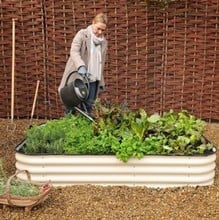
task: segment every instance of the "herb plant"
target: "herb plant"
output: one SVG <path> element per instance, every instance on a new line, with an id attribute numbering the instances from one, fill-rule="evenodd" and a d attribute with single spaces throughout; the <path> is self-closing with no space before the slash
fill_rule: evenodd
<path id="1" fill-rule="evenodd" d="M 40 190 L 38 187 L 31 183 L 26 181 L 22 181 L 17 179 L 15 179 L 10 182 L 10 195 L 17 196 L 25 196 L 23 197 L 34 196 L 39 195 L 40 191 Z M 7 178 L 5 173 L 3 167 L 2 161 L 0 159 L 0 195 L 3 195 L 5 192 L 6 185 L 7 183 Z"/>
<path id="2" fill-rule="evenodd" d="M 76 154 L 94 154 L 98 155 L 103 154 L 108 155 L 113 154 L 119 159 L 126 162 L 131 158 L 135 157 L 139 159 L 148 154 L 171 155 L 189 155 L 202 154 L 213 151 L 214 146 L 203 137 L 203 131 L 205 122 L 188 113 L 187 111 L 183 110 L 177 113 L 172 110 L 162 115 L 154 114 L 149 116 L 142 108 L 134 112 L 129 110 L 123 106 L 116 105 L 108 106 L 97 103 L 95 107 L 95 113 L 96 117 L 95 124 L 80 114 L 74 115 L 68 115 L 60 119 L 48 121 L 45 125 L 35 126 L 29 129 L 26 136 L 26 144 L 23 149 L 24 153 L 31 153 Z"/>
<path id="3" fill-rule="evenodd" d="M 40 189 L 36 186 L 28 182 L 26 182 L 18 180 L 12 180 L 10 184 L 10 195 L 17 196 L 27 197 L 31 196 L 35 196 L 39 195 L 40 191 Z M 3 195 L 5 191 L 6 183 L 6 179 L 0 179 L 0 195 Z"/>

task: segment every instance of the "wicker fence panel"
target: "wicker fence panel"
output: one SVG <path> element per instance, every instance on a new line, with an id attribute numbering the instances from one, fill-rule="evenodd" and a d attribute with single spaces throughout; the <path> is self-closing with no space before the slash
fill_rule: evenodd
<path id="1" fill-rule="evenodd" d="M 126 101 L 127 97 L 127 93 L 129 92 L 128 87 L 129 80 L 128 79 L 128 62 L 127 58 L 128 52 L 128 35 L 127 30 L 128 22 L 127 18 L 128 18 L 126 1 L 122 1 L 119 5 L 109 1 L 107 7 L 107 11 L 109 19 L 108 30 L 108 35 L 107 35 L 109 51 L 108 54 L 108 63 L 107 68 L 108 72 L 105 77 L 106 85 L 107 89 L 105 94 L 105 99 L 111 100 L 113 96 L 114 101 L 120 103 Z"/>
<path id="2" fill-rule="evenodd" d="M 17 0 L 11 1 L 0 1 L 0 19 L 1 29 L 0 52 L 1 56 L 0 69 L 0 87 L 2 91 L 0 95 L 0 101 L 5 104 L 0 106 L 0 117 L 10 117 L 11 83 L 11 37 L 12 33 L 11 26 L 11 19 L 16 17 L 16 58 L 15 117 L 29 117 L 31 110 L 37 80 L 40 80 L 40 84 L 35 112 L 36 117 L 56 118 L 64 115 L 64 109 L 57 91 L 69 54 L 72 39 L 77 31 L 89 25 L 96 13 L 102 11 L 107 13 L 109 22 L 106 34 L 109 44 L 107 61 L 105 71 L 106 91 L 100 95 L 100 99 L 120 103 L 126 102 L 131 109 L 143 108 L 150 114 L 156 112 L 162 113 L 171 109 L 177 110 L 185 109 L 203 119 L 219 120 L 219 41 L 219 4 L 217 0 L 203 0 L 179 1 L 172 3 L 164 10 L 159 8 L 159 5 L 153 4 L 148 5 L 142 0 L 99 1 L 41 0 L 21 1 Z"/>
<path id="3" fill-rule="evenodd" d="M 0 45 L 1 43 L 0 51 L 1 57 L 0 68 L 1 74 L 0 78 L 1 92 L 1 96 L 0 117 L 12 117 L 11 112 L 12 107 L 11 103 L 12 65 L 12 18 L 16 19 L 15 22 L 15 57 L 14 100 L 14 116 L 20 118 L 30 116 L 32 108 L 37 80 L 44 81 L 44 57 L 43 59 L 44 44 L 42 27 L 43 21 L 41 2 L 36 0 L 29 1 L 1 1 L 0 7 L 1 15 L 0 19 L 1 27 L 1 38 Z M 44 96 L 42 89 L 41 96 Z"/>
<path id="4" fill-rule="evenodd" d="M 158 81 L 154 78 L 155 82 L 161 82 L 160 88 L 160 103 L 162 112 L 167 111 L 171 108 L 176 110 L 185 109 L 194 114 L 202 118 L 207 118 L 218 119 L 219 115 L 217 98 L 219 89 L 218 84 L 218 80 L 219 74 L 217 73 L 218 65 L 217 59 L 218 47 L 218 29 L 217 25 L 218 15 L 218 1 L 185 1 L 178 4 L 174 4 L 165 11 L 158 13 L 157 10 L 149 13 L 149 21 L 156 20 L 153 26 L 153 35 L 150 29 L 149 33 L 154 36 L 150 36 L 148 42 L 153 42 L 156 52 L 154 52 L 154 60 L 147 63 L 153 64 L 155 69 L 153 72 L 159 71 L 163 74 Z M 159 102 L 155 107 L 158 109 Z M 159 89 L 155 89 L 156 93 Z"/>

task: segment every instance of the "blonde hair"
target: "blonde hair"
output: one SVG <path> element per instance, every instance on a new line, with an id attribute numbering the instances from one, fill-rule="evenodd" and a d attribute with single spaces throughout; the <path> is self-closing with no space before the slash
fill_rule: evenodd
<path id="1" fill-rule="evenodd" d="M 102 13 L 98 13 L 100 14 L 97 14 L 93 20 L 93 23 L 95 23 L 99 22 L 105 24 L 107 24 L 107 18 L 106 14 Z"/>

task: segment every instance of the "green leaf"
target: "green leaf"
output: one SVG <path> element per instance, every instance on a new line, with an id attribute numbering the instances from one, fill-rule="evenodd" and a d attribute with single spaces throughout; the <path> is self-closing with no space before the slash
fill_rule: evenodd
<path id="1" fill-rule="evenodd" d="M 155 123 L 159 121 L 161 117 L 157 114 L 155 114 L 151 115 L 149 118 L 148 116 L 148 121 L 151 123 Z"/>

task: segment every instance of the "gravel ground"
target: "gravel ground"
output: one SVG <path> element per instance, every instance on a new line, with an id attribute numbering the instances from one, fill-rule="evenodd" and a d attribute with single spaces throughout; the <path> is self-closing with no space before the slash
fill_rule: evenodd
<path id="1" fill-rule="evenodd" d="M 159 189 L 155 189 L 143 187 L 135 187 L 117 186 L 105 187 L 88 185 L 59 188 L 54 188 L 48 199 L 42 204 L 35 207 L 27 214 L 23 208 L 9 207 L 3 210 L 2 205 L 0 205 L 0 220 L 12 220 L 14 219 L 21 220 L 89 220 L 145 220 L 162 219 L 185 220 L 189 219 L 194 220 L 204 219 L 219 220 L 219 154 L 217 151 L 217 163 L 215 180 L 214 185 L 210 186 L 194 187 L 183 187 Z M 1 135 L 0 148 L 0 156 L 3 160 L 4 168 L 8 176 L 15 172 L 15 147 L 24 137 L 24 131 L 30 124 L 30 120 L 14 120 L 0 119 L 0 131 Z M 205 133 L 206 137 L 217 146 L 219 146 L 219 123 L 211 123 L 206 126 Z M 39 120 L 33 120 L 31 124 L 39 124 L 44 121 Z"/>

